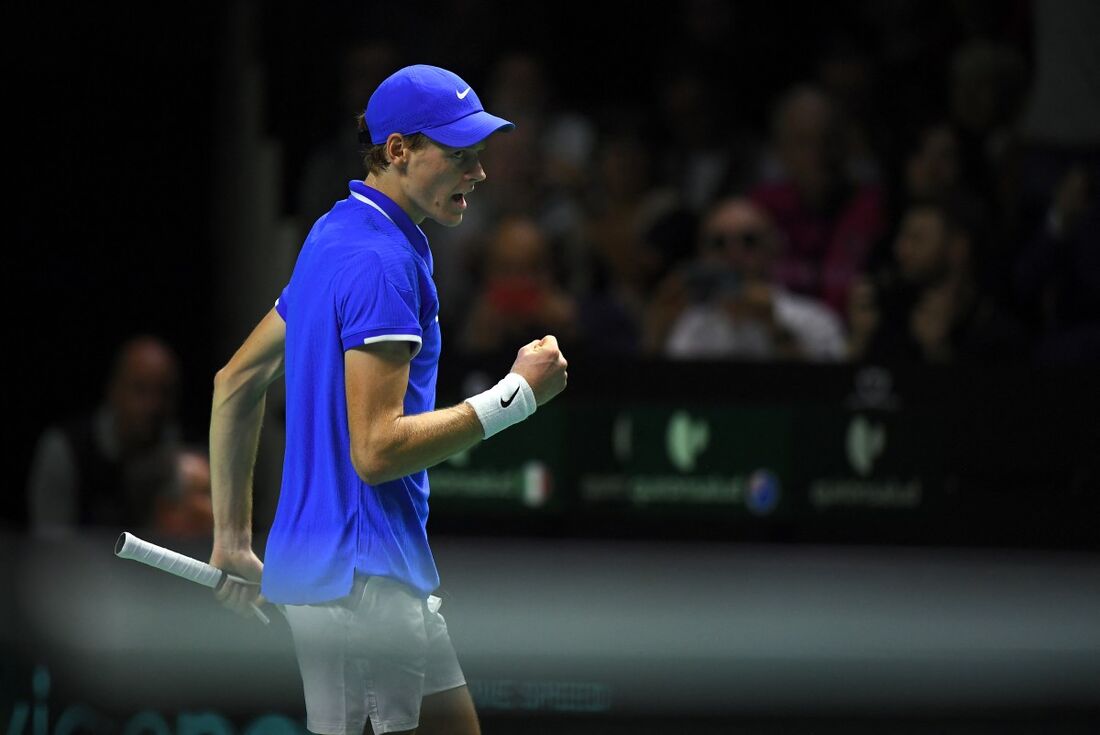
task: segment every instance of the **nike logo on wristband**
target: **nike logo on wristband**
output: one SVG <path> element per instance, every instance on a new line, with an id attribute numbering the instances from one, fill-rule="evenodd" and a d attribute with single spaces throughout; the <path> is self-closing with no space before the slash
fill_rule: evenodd
<path id="1" fill-rule="evenodd" d="M 518 385 L 515 391 L 510 398 L 506 402 L 502 397 L 500 400 L 500 404 L 502 408 L 508 408 L 511 404 L 521 388 Z"/>

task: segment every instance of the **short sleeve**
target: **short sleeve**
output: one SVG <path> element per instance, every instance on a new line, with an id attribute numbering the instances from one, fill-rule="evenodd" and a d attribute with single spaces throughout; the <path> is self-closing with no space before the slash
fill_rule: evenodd
<path id="1" fill-rule="evenodd" d="M 378 260 L 370 259 L 345 270 L 336 281 L 336 300 L 340 325 L 340 337 L 344 350 L 382 341 L 406 341 L 414 344 L 413 356 L 420 352 L 422 344 L 423 331 L 418 318 L 419 308 L 417 291 L 398 288 L 388 279 Z"/>
<path id="2" fill-rule="evenodd" d="M 274 307 L 277 313 L 281 316 L 284 321 L 287 321 L 288 308 L 287 297 L 288 286 L 283 288 L 282 292 L 276 301 Z"/>

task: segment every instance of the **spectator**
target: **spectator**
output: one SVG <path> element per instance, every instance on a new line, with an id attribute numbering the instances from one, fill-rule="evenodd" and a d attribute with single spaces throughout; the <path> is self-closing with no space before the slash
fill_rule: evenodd
<path id="1" fill-rule="evenodd" d="M 960 183 L 959 138 L 948 123 L 938 123 L 926 127 L 920 132 L 918 140 L 913 150 L 909 152 L 904 163 L 904 203 L 948 198 L 957 192 Z"/>
<path id="2" fill-rule="evenodd" d="M 971 206 L 977 207 L 979 198 L 963 189 L 961 179 L 961 165 L 958 136 L 949 121 L 945 119 L 909 125 L 899 146 L 899 160 L 891 171 L 890 209 L 899 214 L 905 212 L 911 204 L 964 198 L 971 202 Z M 882 238 L 875 246 L 864 265 L 864 273 L 888 272 L 893 266 L 893 238 Z M 853 288 L 850 298 L 858 291 L 861 298 L 866 299 L 866 278 L 859 278 Z M 848 316 L 854 313 L 849 303 Z"/>
<path id="3" fill-rule="evenodd" d="M 591 276 L 583 236 L 585 220 L 584 198 L 590 185 L 590 168 L 597 134 L 594 124 L 582 113 L 557 108 L 542 58 L 524 53 L 516 53 L 503 56 L 493 67 L 488 98 L 506 119 L 515 120 L 526 132 L 505 155 L 497 155 L 495 147 L 487 151 L 487 160 L 495 172 L 503 165 L 506 174 L 514 170 L 515 162 L 527 162 L 529 184 L 521 188 L 531 193 L 529 200 L 511 208 L 511 213 L 533 215 L 539 227 L 556 247 L 555 260 L 565 266 L 566 288 L 576 296 L 590 288 Z M 517 188 L 515 182 L 509 181 L 506 186 L 490 187 L 490 191 L 497 189 L 495 196 L 507 196 L 509 191 Z M 499 174 L 494 173 L 494 183 L 500 181 Z"/>
<path id="4" fill-rule="evenodd" d="M 832 361 L 844 358 L 844 337 L 838 318 L 825 306 L 811 298 L 790 293 L 774 280 L 773 267 L 780 248 L 779 235 L 766 212 L 746 199 L 732 199 L 720 203 L 705 220 L 698 258 L 686 268 L 677 270 L 662 283 L 647 315 L 646 341 L 649 348 L 675 358 L 722 358 Z"/>
<path id="5" fill-rule="evenodd" d="M 461 336 L 461 342 L 467 352 L 494 352 L 553 333 L 563 341 L 576 339 L 578 332 L 578 308 L 576 302 L 555 283 L 549 248 L 545 237 L 532 220 L 520 217 L 510 217 L 501 222 L 489 240 L 483 256 L 481 287 L 475 298 Z"/>
<path id="6" fill-rule="evenodd" d="M 171 491 L 158 494 L 155 505 L 154 528 L 158 536 L 182 539 L 213 537 L 213 520 L 210 481 L 210 469 L 207 457 L 198 451 L 184 449 L 176 455 L 176 470 Z"/>
<path id="7" fill-rule="evenodd" d="M 151 337 L 137 337 L 125 343 L 117 354 L 107 385 L 104 405 L 94 412 L 47 429 L 39 440 L 28 479 L 28 503 L 31 531 L 43 535 L 58 535 L 86 526 L 143 527 L 150 523 L 157 497 L 173 485 L 178 433 L 175 417 L 179 365 L 175 356 L 163 342 Z"/>
<path id="8" fill-rule="evenodd" d="M 872 246 L 882 233 L 881 193 L 875 184 L 853 184 L 846 172 L 844 134 L 830 99 L 816 87 L 799 86 L 782 98 L 773 120 L 772 141 L 776 179 L 759 184 L 751 193 L 752 200 L 769 213 L 785 237 L 786 247 L 776 263 L 775 276 L 778 282 L 793 292 L 821 300 L 838 313 L 844 313 L 849 289 L 863 268 Z"/>
<path id="9" fill-rule="evenodd" d="M 655 212 L 667 210 L 676 197 L 670 190 L 652 188 L 652 159 L 648 148 L 635 132 L 606 135 L 599 151 L 598 170 L 599 178 L 586 228 L 585 239 L 590 245 L 597 275 L 594 279 L 594 288 L 617 302 L 638 323 L 654 277 L 661 267 L 662 255 L 646 246 L 644 236 Z"/>
<path id="10" fill-rule="evenodd" d="M 1022 302 L 1036 312 L 1044 333 L 1039 348 L 1039 358 L 1045 362 L 1100 361 L 1100 221 L 1100 207 L 1097 203 L 1095 170 L 1090 173 L 1082 164 L 1068 170 L 1058 186 L 1047 217 L 1017 262 L 1015 276 L 1017 294 Z"/>
<path id="11" fill-rule="evenodd" d="M 687 68 L 672 68 L 661 76 L 655 98 L 660 103 L 656 140 L 677 140 L 677 145 L 657 147 L 664 154 L 659 162 L 661 178 L 674 186 L 684 206 L 697 213 L 703 212 L 721 195 L 726 193 L 740 195 L 756 180 L 756 171 L 759 166 L 759 137 L 742 126 L 741 121 L 723 113 L 731 108 L 739 110 L 740 100 L 726 98 L 737 94 L 725 78 L 719 82 L 711 82 L 703 71 Z M 718 83 L 722 93 L 716 94 Z"/>
<path id="12" fill-rule="evenodd" d="M 959 47 L 953 54 L 950 73 L 950 101 L 953 120 L 964 139 L 975 141 L 974 153 L 979 156 L 995 153 L 999 145 L 991 136 L 1007 135 L 1022 110 L 1026 80 L 1026 67 L 1020 52 L 1008 46 L 984 40 L 975 40 Z"/>
<path id="13" fill-rule="evenodd" d="M 875 102 L 876 73 L 871 55 L 856 33 L 835 31 L 827 37 L 824 49 L 817 63 L 817 79 L 823 90 L 834 101 L 836 109 L 842 121 L 841 125 L 846 173 L 856 182 L 878 183 L 882 175 L 876 150 L 883 147 L 882 133 L 883 123 L 879 107 Z"/>
<path id="14" fill-rule="evenodd" d="M 1011 204 L 1013 198 L 1012 159 L 1016 149 L 1015 124 L 1023 107 L 1026 69 L 1021 53 L 1011 47 L 979 39 L 958 47 L 952 58 L 950 73 L 950 99 L 952 122 L 959 142 L 960 164 L 960 180 L 963 188 L 979 196 L 996 224 L 1004 224 L 998 234 L 999 239 L 1008 239 L 1014 235 L 1012 217 L 1016 214 Z"/>
<path id="15" fill-rule="evenodd" d="M 876 278 L 856 283 L 849 306 L 850 355 L 853 359 L 890 362 L 909 361 L 938 364 L 969 360 L 1014 360 L 1026 355 L 1024 335 L 1019 325 L 1001 309 L 992 296 L 981 287 L 978 275 L 977 235 L 982 229 L 963 199 L 944 202 L 913 203 L 906 212 L 893 245 L 895 268 Z"/>
<path id="16" fill-rule="evenodd" d="M 476 296 L 472 289 L 479 259 L 484 255 L 479 249 L 480 244 L 492 238 L 498 224 L 511 216 L 537 216 L 539 164 L 536 127 L 526 120 L 511 117 L 518 127 L 505 135 L 496 136 L 491 147 L 482 154 L 481 159 L 486 170 L 491 172 L 493 185 L 478 189 L 470 196 L 477 199 L 477 206 L 468 210 L 461 227 L 445 227 L 427 220 L 422 224 L 431 241 L 434 261 L 433 277 L 437 286 L 440 302 L 440 323 L 444 330 L 461 329 Z"/>

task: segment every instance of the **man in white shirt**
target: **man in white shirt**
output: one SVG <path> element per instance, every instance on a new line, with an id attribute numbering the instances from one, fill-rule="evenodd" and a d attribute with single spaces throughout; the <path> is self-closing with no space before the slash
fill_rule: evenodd
<path id="1" fill-rule="evenodd" d="M 663 351 L 668 357 L 688 359 L 719 359 L 840 361 L 846 353 L 842 323 L 832 311 L 815 299 L 788 292 L 772 280 L 772 267 L 781 246 L 779 234 L 767 214 L 747 199 L 730 199 L 719 202 L 704 219 L 699 254 L 687 267 L 673 274 L 661 288 L 656 300 L 667 305 L 680 304 L 663 341 Z"/>

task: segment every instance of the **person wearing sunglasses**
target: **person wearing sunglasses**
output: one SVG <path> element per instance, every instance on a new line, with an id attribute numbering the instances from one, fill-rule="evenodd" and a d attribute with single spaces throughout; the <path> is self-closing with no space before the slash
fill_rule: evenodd
<path id="1" fill-rule="evenodd" d="M 679 359 L 723 359 L 835 361 L 845 357 L 845 341 L 840 320 L 823 304 L 807 296 L 790 293 L 775 281 L 772 270 L 782 244 L 780 235 L 766 212 L 747 199 L 735 198 L 719 202 L 704 218 L 697 257 L 673 273 L 658 287 L 649 316 L 647 340 L 658 352 Z"/>

